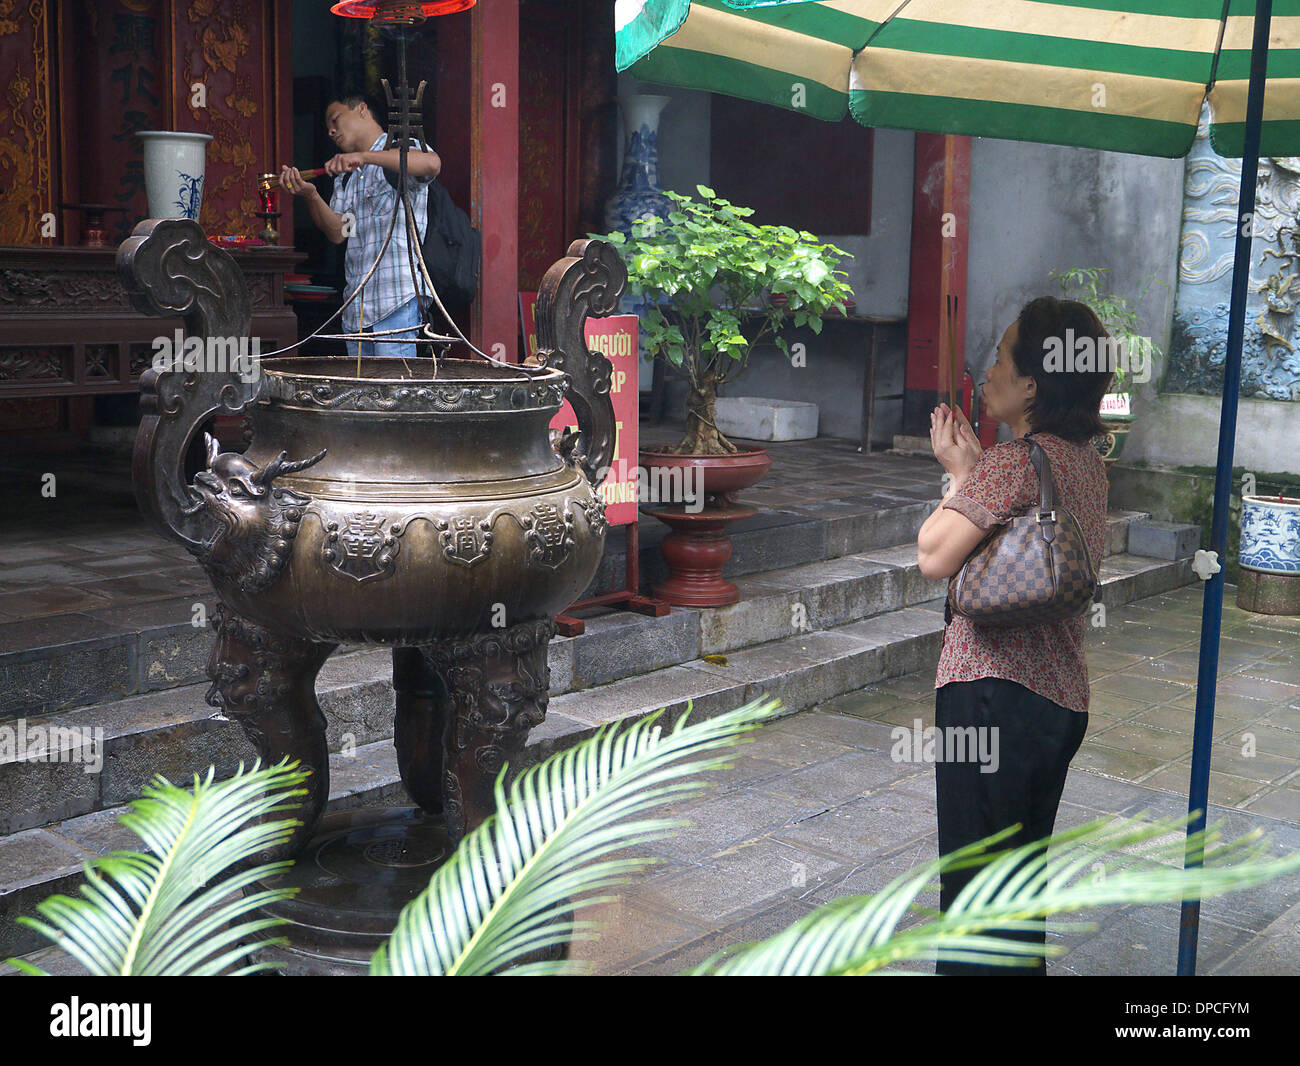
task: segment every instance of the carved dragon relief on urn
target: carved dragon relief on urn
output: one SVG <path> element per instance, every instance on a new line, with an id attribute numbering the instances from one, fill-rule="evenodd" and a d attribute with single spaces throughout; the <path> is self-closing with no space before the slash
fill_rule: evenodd
<path id="1" fill-rule="evenodd" d="M 537 304 L 540 352 L 536 365 L 510 366 L 476 359 L 262 358 L 252 368 L 151 367 L 141 378 L 143 416 L 135 444 L 133 478 L 140 507 L 161 531 L 185 546 L 203 567 L 218 596 L 209 701 L 239 722 L 263 758 L 298 757 L 313 773 L 300 829 L 281 854 L 299 853 L 319 818 L 329 793 L 325 721 L 314 695 L 315 676 L 331 652 L 341 643 L 377 643 L 394 648 L 398 764 L 409 793 L 425 810 L 442 811 L 454 841 L 489 814 L 494 776 L 545 716 L 548 682 L 546 654 L 555 616 L 582 593 L 598 568 L 607 527 L 600 485 L 613 455 L 615 434 L 608 360 L 585 347 L 583 321 L 615 310 L 627 275 L 612 245 L 576 240 L 544 277 Z M 210 244 L 194 221 L 148 219 L 118 251 L 118 271 L 135 309 L 147 314 L 183 318 L 188 337 L 247 338 L 252 315 L 243 276 L 227 252 Z M 223 452 L 203 428 L 217 414 L 244 414 L 247 449 Z M 552 446 L 548 425 L 567 397 L 580 427 Z M 188 478 L 198 452 L 202 440 L 202 469 Z"/>

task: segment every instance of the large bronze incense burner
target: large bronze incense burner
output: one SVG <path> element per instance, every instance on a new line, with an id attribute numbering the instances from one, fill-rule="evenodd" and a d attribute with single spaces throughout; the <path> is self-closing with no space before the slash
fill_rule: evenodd
<path id="1" fill-rule="evenodd" d="M 208 700 L 240 723 L 264 759 L 296 758 L 313 771 L 301 826 L 286 853 L 302 851 L 329 795 L 326 723 L 313 692 L 316 674 L 338 644 L 375 643 L 394 647 L 395 740 L 402 779 L 415 802 L 444 816 L 453 842 L 492 810 L 492 784 L 503 763 L 520 753 L 530 728 L 544 719 L 548 692 L 547 648 L 556 615 L 587 587 L 599 563 L 607 524 L 598 486 L 614 450 L 609 361 L 585 348 L 583 322 L 615 308 L 627 275 L 610 244 L 578 240 L 545 276 L 537 301 L 541 367 L 513 367 L 467 359 L 279 358 L 215 365 L 213 358 L 250 333 L 250 304 L 243 277 L 228 253 L 211 245 L 192 220 L 146 220 L 118 250 L 119 272 L 135 307 L 144 314 L 184 317 L 187 336 L 205 341 L 197 361 L 153 368 L 142 377 L 142 421 L 135 445 L 133 473 L 139 505 L 162 531 L 185 546 L 203 566 L 219 597 Z M 185 463 L 213 415 L 244 413 L 252 441 L 243 453 L 225 452 L 208 436 L 201 470 L 186 478 Z M 576 412 L 580 432 L 552 446 L 548 424 L 567 396 Z"/>

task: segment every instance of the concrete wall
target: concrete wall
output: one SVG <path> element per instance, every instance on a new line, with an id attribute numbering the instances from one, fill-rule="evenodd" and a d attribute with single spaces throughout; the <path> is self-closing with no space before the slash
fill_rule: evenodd
<path id="1" fill-rule="evenodd" d="M 722 390 L 727 395 L 763 396 L 816 402 L 820 408 L 819 435 L 859 439 L 863 431 L 863 393 L 873 330 L 868 324 L 827 321 L 820 336 L 807 329 L 786 331 L 787 342 L 805 344 L 806 366 L 795 368 L 773 344 L 756 349 L 744 374 Z M 858 315 L 906 318 L 910 259 L 914 134 L 906 131 L 876 130 L 874 146 L 871 234 L 818 236 L 855 256 L 841 264 L 852 287 Z M 902 393 L 906 353 L 906 326 L 902 323 L 878 328 L 877 343 L 873 443 L 887 445 L 902 428 L 902 399 L 884 399 Z"/>
<path id="2" fill-rule="evenodd" d="M 1141 459 L 1153 467 L 1216 466 L 1222 397 L 1171 393 L 1145 399 L 1129 435 L 1122 461 L 1126 465 Z M 1255 472 L 1300 475 L 1300 410 L 1295 403 L 1243 398 L 1238 403 L 1233 465 Z"/>
<path id="3" fill-rule="evenodd" d="M 1177 266 L 1184 162 L 1180 159 L 1170 160 L 1076 148 L 977 138 L 971 148 L 971 206 L 966 325 L 966 358 L 978 382 L 994 360 L 1001 335 L 1029 299 L 1046 294 L 1061 296 L 1048 277 L 1049 271 L 1077 267 L 1111 267 L 1110 287 L 1134 303 L 1149 274 L 1158 279 L 1138 307 L 1146 331 L 1162 349 L 1168 343 Z M 1140 438 L 1127 442 L 1125 460 L 1144 457 Z"/>

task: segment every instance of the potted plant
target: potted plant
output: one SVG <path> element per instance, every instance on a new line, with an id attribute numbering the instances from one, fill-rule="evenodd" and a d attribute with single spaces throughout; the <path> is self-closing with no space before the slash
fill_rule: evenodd
<path id="1" fill-rule="evenodd" d="M 1131 387 L 1147 380 L 1154 361 L 1162 354 L 1149 337 L 1140 334 L 1141 324 L 1136 310 L 1125 297 L 1114 294 L 1107 287 L 1110 268 L 1075 268 L 1050 272 L 1049 276 L 1060 285 L 1063 298 L 1082 301 L 1092 308 L 1112 338 L 1119 342 L 1114 371 L 1113 391 L 1102 397 L 1101 416 L 1107 432 L 1093 441 L 1104 463 L 1110 465 L 1120 457 L 1133 419 Z M 1157 279 L 1148 277 L 1137 298 L 1139 303 Z"/>
<path id="2" fill-rule="evenodd" d="M 640 465 L 657 485 L 690 486 L 703 505 L 687 494 L 647 512 L 669 523 L 675 531 L 664 540 L 663 552 L 674 573 L 654 593 L 672 604 L 716 607 L 738 600 L 738 590 L 721 579 L 721 568 L 732 550 L 724 529 L 729 523 L 754 513 L 736 502 L 735 494 L 759 480 L 771 465 L 765 449 L 740 449 L 716 427 L 717 389 L 743 372 L 756 345 L 769 336 L 788 358 L 789 344 L 779 331 L 787 322 L 820 332 L 823 315 L 835 308 L 842 314 L 852 291 L 835 268 L 846 253 L 805 231 L 745 221 L 754 210 L 731 204 L 705 185 L 696 186 L 701 200 L 667 191 L 676 206 L 665 223 L 652 218 L 634 222 L 631 238 L 615 232 L 604 238 L 619 246 L 628 267 L 628 292 L 649 305 L 641 317 L 645 351 L 664 358 L 671 374 L 687 381 L 686 432 L 678 445 L 640 451 Z"/>

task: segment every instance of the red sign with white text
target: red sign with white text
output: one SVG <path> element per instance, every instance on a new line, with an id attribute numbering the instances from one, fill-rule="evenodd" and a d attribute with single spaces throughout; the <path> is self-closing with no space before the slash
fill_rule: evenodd
<path id="1" fill-rule="evenodd" d="M 606 518 L 612 526 L 636 521 L 638 516 L 636 468 L 638 452 L 639 387 L 638 382 L 638 320 L 636 315 L 617 315 L 600 318 L 588 318 L 585 324 L 585 337 L 589 350 L 601 352 L 611 363 L 611 394 L 616 426 L 615 451 L 610 463 L 611 471 L 599 490 L 606 504 Z M 534 319 L 535 293 L 520 293 L 520 301 L 526 353 L 530 357 L 535 354 L 537 347 Z M 566 399 L 550 425 L 550 429 L 563 431 L 578 426 L 571 406 Z"/>

